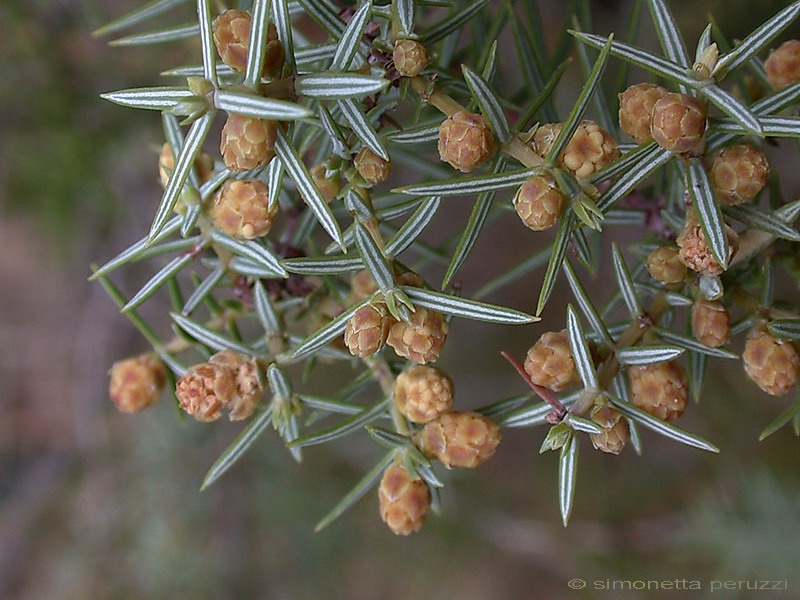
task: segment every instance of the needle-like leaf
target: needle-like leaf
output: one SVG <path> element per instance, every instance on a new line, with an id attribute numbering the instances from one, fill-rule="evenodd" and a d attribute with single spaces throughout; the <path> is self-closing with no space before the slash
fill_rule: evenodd
<path id="1" fill-rule="evenodd" d="M 715 197 L 706 171 L 701 159 L 697 158 L 689 161 L 688 168 L 689 190 L 697 211 L 705 238 L 717 262 L 725 268 L 729 259 L 729 244 L 721 211 Z"/>
<path id="2" fill-rule="evenodd" d="M 439 311 L 446 314 L 477 320 L 505 324 L 525 324 L 534 322 L 539 320 L 539 318 L 517 310 L 475 301 L 425 289 L 407 286 L 402 286 L 402 288 L 414 305 Z"/>
<path id="3" fill-rule="evenodd" d="M 154 0 L 116 19 L 94 31 L 92 35 L 98 37 L 117 32 L 140 24 L 156 17 L 182 4 L 188 3 L 191 0 Z"/>
<path id="4" fill-rule="evenodd" d="M 561 130 L 546 158 L 548 164 L 555 165 L 578 127 L 595 91 L 598 87 L 607 62 L 613 41 L 613 35 L 611 35 L 602 47 L 593 67 Z"/>
<path id="5" fill-rule="evenodd" d="M 645 411 L 612 396 L 610 399 L 612 404 L 624 415 L 643 426 L 669 438 L 684 444 L 697 448 L 711 452 L 718 453 L 719 449 L 714 445 L 697 435 L 688 432 L 656 417 Z"/>
<path id="6" fill-rule="evenodd" d="M 201 491 L 205 490 L 234 465 L 250 448 L 272 422 L 272 405 L 270 404 L 267 408 L 261 411 L 257 416 L 253 417 L 246 427 L 219 457 L 211 467 L 205 476 L 201 487 Z"/>
<path id="7" fill-rule="evenodd" d="M 352 16 L 339 42 L 330 67 L 332 71 L 345 71 L 349 69 L 361 44 L 361 39 L 370 17 L 370 12 L 372 9 L 372 0 L 368 0 Z M 362 65 L 356 64 L 356 68 Z"/>
<path id="8" fill-rule="evenodd" d="M 590 389 L 598 389 L 599 386 L 595 369 L 581 324 L 575 311 L 570 303 L 567 307 L 567 329 L 569 338 L 569 342 L 576 368 L 585 388 Z"/>
<path id="9" fill-rule="evenodd" d="M 307 168 L 285 134 L 279 128 L 275 146 L 275 150 L 286 171 L 294 181 L 305 201 L 310 208 L 321 225 L 334 241 L 343 246 L 342 234 L 338 224 L 329 207 L 310 175 Z"/>
<path id="10" fill-rule="evenodd" d="M 558 478 L 559 504 L 563 525 L 567 527 L 572 508 L 574 499 L 578 464 L 579 447 L 577 436 L 573 434 L 569 436 L 567 442 L 562 446 L 559 461 L 559 474 Z"/>
<path id="11" fill-rule="evenodd" d="M 721 78 L 724 74 L 732 71 L 749 61 L 764 48 L 787 27 L 791 24 L 800 12 L 800 1 L 795 1 L 760 26 L 744 39 L 736 45 L 735 49 L 719 59 L 713 74 Z"/>

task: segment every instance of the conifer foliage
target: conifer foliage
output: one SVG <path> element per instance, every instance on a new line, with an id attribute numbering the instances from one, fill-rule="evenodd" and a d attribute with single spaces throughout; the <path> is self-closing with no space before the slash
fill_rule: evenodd
<path id="1" fill-rule="evenodd" d="M 558 451 L 560 508 L 565 526 L 572 508 L 581 446 L 620 456 L 643 451 L 645 429 L 701 450 L 718 452 L 714 444 L 676 424 L 685 411 L 714 410 L 688 401 L 700 398 L 709 359 L 737 363 L 766 394 L 783 395 L 797 389 L 800 305 L 773 297 L 777 277 L 800 282 L 799 200 L 783 199 L 773 153 L 796 152 L 800 131 L 800 41 L 780 38 L 800 12 L 800 2 L 793 2 L 735 44 L 710 24 L 691 54 L 665 0 L 648 0 L 611 36 L 593 34 L 590 3 L 569 3 L 564 42 L 548 50 L 535 2 L 475 0 L 253 0 L 249 2 L 154 0 L 96 32 L 116 36 L 136 27 L 145 31 L 114 40 L 117 45 L 165 44 L 194 37 L 200 50 L 194 65 L 167 66 L 158 85 L 103 94 L 111 102 L 160 114 L 165 142 L 152 171 L 164 184 L 148 233 L 92 273 L 152 347 L 147 353 L 117 362 L 111 370 L 110 396 L 121 412 L 136 412 L 151 406 L 166 387 L 181 410 L 210 427 L 220 418 L 245 421 L 241 433 L 208 472 L 203 487 L 212 484 L 272 428 L 299 462 L 303 448 L 352 435 L 385 449 L 383 456 L 317 526 L 326 526 L 377 484 L 379 515 L 397 535 L 419 530 L 430 510 L 438 511 L 443 469 L 478 467 L 501 448 L 502 428 L 549 427 L 540 451 Z M 464 318 L 522 327 L 536 322 L 558 284 L 568 284 L 575 302 L 563 307 L 563 323 L 533 339 L 524 363 L 506 354 L 518 373 L 521 396 L 489 399 L 475 411 L 459 405 L 458 383 L 434 363 L 451 350 L 447 335 Z M 472 298 L 454 284 L 465 261 L 493 261 L 473 250 L 487 223 L 515 210 L 533 251 L 518 267 L 494 274 Z M 437 210 L 455 196 L 471 199 L 473 212 L 456 236 L 432 248 L 422 238 L 441 221 Z M 527 306 L 488 305 L 479 298 L 522 277 L 534 281 L 540 292 Z M 137 310 L 155 294 L 170 294 L 174 338 L 161 339 Z M 302 391 L 320 363 L 333 364 L 351 376 L 350 384 L 317 397 Z M 140 290 L 119 290 L 110 278 L 115 270 L 146 258 L 157 266 Z M 574 49 L 584 86 L 564 112 L 553 100 Z M 619 291 L 601 299 L 587 283 L 603 258 L 609 258 Z M 660 54 L 634 46 L 639 15 L 649 13 L 660 39 Z M 800 435 L 800 397 L 762 431 L 762 439 L 789 424 Z M 160 15 L 174 11 L 194 14 L 190 24 L 159 30 Z M 620 227 L 641 234 L 625 251 L 615 243 Z M 439 264 L 442 280 L 423 280 L 426 263 Z M 647 73 L 647 80 L 628 80 L 631 65 Z"/>

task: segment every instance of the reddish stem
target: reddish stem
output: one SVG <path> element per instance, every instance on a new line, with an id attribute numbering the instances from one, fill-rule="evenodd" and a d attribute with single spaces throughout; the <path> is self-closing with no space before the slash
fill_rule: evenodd
<path id="1" fill-rule="evenodd" d="M 548 417 L 547 421 L 554 425 L 564 419 L 567 413 L 566 407 L 557 399 L 551 391 L 543 387 L 536 385 L 531 379 L 520 362 L 508 352 L 502 351 L 501 355 L 512 364 L 520 375 L 539 397 L 553 408 L 553 412 Z"/>

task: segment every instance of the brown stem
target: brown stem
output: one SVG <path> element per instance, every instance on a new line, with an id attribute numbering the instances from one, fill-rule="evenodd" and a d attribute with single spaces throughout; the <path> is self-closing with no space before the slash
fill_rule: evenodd
<path id="1" fill-rule="evenodd" d="M 353 214 L 354 218 L 360 221 L 368 231 L 378 247 L 383 251 L 385 248 L 385 241 L 379 227 L 379 222 L 373 211 L 371 197 L 369 190 L 355 182 L 354 187 L 355 192 L 364 200 L 371 213 L 370 217 L 362 220 L 357 215 Z"/>
<path id="2" fill-rule="evenodd" d="M 762 307 L 760 301 L 753 295 L 740 288 L 734 290 L 730 296 L 732 302 L 751 314 L 759 314 L 769 319 L 773 319 L 798 318 L 797 313 L 773 307 Z"/>
<path id="3" fill-rule="evenodd" d="M 399 411 L 393 399 L 395 380 L 387 363 L 383 358 L 376 355 L 373 355 L 362 358 L 363 362 L 370 369 L 380 385 L 382 391 L 390 400 L 390 409 L 393 423 L 398 434 L 409 436 L 411 432 L 405 418 Z"/>
<path id="4" fill-rule="evenodd" d="M 260 95 L 271 98 L 278 99 L 282 99 L 296 101 L 298 97 L 295 91 L 295 79 L 293 75 L 282 79 L 275 80 L 265 84 L 262 84 L 259 88 Z"/>
<path id="5" fill-rule="evenodd" d="M 516 134 L 501 148 L 503 152 L 511 156 L 527 167 L 532 168 L 543 165 L 545 161 L 526 144 L 521 141 Z"/>
<path id="6" fill-rule="evenodd" d="M 427 80 L 421 76 L 411 78 L 411 86 L 422 98 L 426 102 L 432 105 L 446 115 L 449 116 L 457 112 L 466 110 L 467 109 L 447 94 L 439 89 L 435 89 L 431 92 L 428 91 L 429 84 Z"/>

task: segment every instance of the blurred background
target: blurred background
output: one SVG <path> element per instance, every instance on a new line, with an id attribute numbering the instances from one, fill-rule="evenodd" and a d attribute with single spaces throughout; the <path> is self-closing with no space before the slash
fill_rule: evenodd
<path id="1" fill-rule="evenodd" d="M 769 398 L 746 380 L 739 364 L 714 363 L 702 404 L 690 406 L 680 425 L 715 442 L 723 452 L 712 456 L 644 433 L 644 457 L 627 448 L 619 458 L 599 454 L 584 444 L 572 522 L 565 530 L 558 515 L 555 455 L 537 455 L 545 429 L 507 430 L 496 456 L 478 471 L 446 473 L 442 516 L 430 516 L 421 533 L 398 539 L 381 523 L 372 493 L 322 533 L 313 533 L 314 525 L 382 454 L 366 436 L 307 450 L 303 466 L 295 464 L 274 434 L 264 435 L 247 457 L 206 492 L 198 492 L 204 473 L 241 428 L 221 421 L 211 425 L 180 421 L 168 401 L 135 416 L 117 414 L 107 396 L 107 369 L 113 361 L 148 349 L 144 341 L 98 285 L 86 282 L 91 262 L 103 262 L 145 234 L 160 194 L 155 165 L 163 134 L 157 114 L 120 108 L 99 99 L 101 91 L 155 84 L 160 69 L 195 62 L 195 47 L 182 43 L 153 48 L 110 48 L 90 35 L 97 26 L 140 5 L 137 0 L 4 0 L 0 6 L 0 249 L 0 599 L 308 598 L 389 599 L 751 597 L 800 598 L 800 441 L 786 428 L 760 444 L 757 435 L 791 400 Z M 566 297 L 562 288 L 539 325 L 516 329 L 457 321 L 440 364 L 454 377 L 462 409 L 523 392 L 525 386 L 498 354 L 504 348 L 520 357 L 542 331 L 562 328 Z M 725 0 L 669 1 L 692 48 L 712 12 L 730 38 L 741 36 L 789 2 Z M 511 216 L 488 229 L 462 273 L 466 295 L 534 250 L 529 233 Z M 702 592 L 598 591 L 606 580 L 699 580 Z M 531 311 L 542 270 L 487 299 Z M 787 590 L 708 593 L 710 580 L 786 580 Z M 595 0 L 598 33 L 608 33 L 625 22 L 631 3 Z M 470 206 L 452 203 L 437 217 L 434 239 L 460 230 Z M 775 147 L 769 156 L 788 155 L 790 176 L 782 180 L 787 200 L 799 195 L 795 148 Z M 113 279 L 128 294 L 144 281 L 156 264 L 124 269 Z M 154 298 L 141 311 L 160 332 L 168 332 L 166 305 Z M 564 8 L 542 1 L 552 49 Z M 582 82 L 576 67 L 560 92 L 565 108 Z M 656 42 L 646 12 L 640 42 L 652 48 Z M 590 583 L 586 591 L 571 591 L 566 582 L 577 577 Z M 607 270 L 596 278 L 596 294 L 605 299 Z M 785 298 L 797 297 L 796 286 L 782 290 Z M 503 64 L 504 75 L 513 77 L 514 64 Z M 441 278 L 442 270 L 430 269 L 430 279 Z M 779 38 L 799 37 L 797 27 Z"/>

